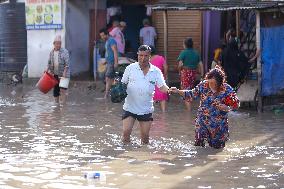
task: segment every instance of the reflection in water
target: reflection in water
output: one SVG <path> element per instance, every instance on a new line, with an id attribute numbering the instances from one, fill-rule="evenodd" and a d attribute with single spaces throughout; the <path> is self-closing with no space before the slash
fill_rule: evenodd
<path id="1" fill-rule="evenodd" d="M 69 101 L 65 107 L 58 106 L 54 103 L 51 95 L 42 95 L 36 90 L 30 90 L 21 98 L 10 97 L 9 92 L 5 93 L 0 92 L 0 141 L 0 188 L 88 188 L 92 187 L 117 188 L 217 188 L 281 188 L 284 169 L 283 151 L 283 126 L 284 116 L 278 116 L 268 113 L 264 114 L 260 117 L 252 112 L 250 113 L 235 112 L 230 115 L 231 129 L 231 139 L 224 150 L 216 150 L 208 147 L 202 148 L 193 146 L 194 134 L 194 119 L 195 111 L 191 114 L 183 110 L 183 104 L 177 104 L 177 100 L 173 96 L 169 105 L 169 111 L 165 113 L 157 111 L 154 116 L 155 120 L 152 127 L 150 145 L 141 147 L 138 125 L 136 125 L 132 136 L 132 144 L 125 146 L 121 145 L 121 104 L 113 104 L 107 101 L 98 99 L 102 94 L 87 93 L 83 90 L 75 89 L 70 93 Z M 101 172 L 104 177 L 84 179 L 84 173 Z"/>

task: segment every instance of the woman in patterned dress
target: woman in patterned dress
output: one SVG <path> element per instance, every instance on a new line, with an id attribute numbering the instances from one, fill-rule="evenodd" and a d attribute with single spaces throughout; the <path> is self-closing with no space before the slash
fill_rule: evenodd
<path id="1" fill-rule="evenodd" d="M 225 74 L 222 69 L 218 66 L 208 72 L 206 76 L 204 81 L 200 82 L 194 89 L 190 90 L 180 90 L 174 87 L 170 89 L 171 92 L 178 93 L 186 99 L 191 99 L 195 98 L 200 97 L 200 104 L 198 109 L 195 127 L 195 146 L 205 146 L 205 140 L 207 140 L 210 146 L 214 148 L 221 148 L 225 147 L 225 143 L 229 138 L 228 115 L 229 110 L 236 110 L 239 106 L 239 101 L 237 97 L 235 92 L 230 85 L 225 82 Z"/>

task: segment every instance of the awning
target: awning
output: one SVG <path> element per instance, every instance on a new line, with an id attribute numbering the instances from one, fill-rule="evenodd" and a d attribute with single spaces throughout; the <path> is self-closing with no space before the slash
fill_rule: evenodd
<path id="1" fill-rule="evenodd" d="M 247 1 L 241 0 L 228 0 L 224 1 L 216 1 L 206 2 L 192 3 L 188 3 L 172 2 L 155 4 L 150 6 L 154 10 L 210 10 L 215 11 L 213 10 L 222 11 L 234 10 L 251 9 L 266 9 L 284 7 L 284 1 L 259 1 L 245 0 Z"/>

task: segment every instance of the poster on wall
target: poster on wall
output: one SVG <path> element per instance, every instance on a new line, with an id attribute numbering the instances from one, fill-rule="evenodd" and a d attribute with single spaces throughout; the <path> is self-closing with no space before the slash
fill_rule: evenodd
<path id="1" fill-rule="evenodd" d="M 26 0 L 26 5 L 25 9 L 26 13 L 26 29 L 29 30 L 34 30 L 55 29 L 61 29 L 62 27 L 61 0 Z"/>

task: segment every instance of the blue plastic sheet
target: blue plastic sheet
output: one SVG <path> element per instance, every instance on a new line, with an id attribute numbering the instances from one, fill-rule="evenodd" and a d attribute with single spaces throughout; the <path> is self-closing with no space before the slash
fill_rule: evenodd
<path id="1" fill-rule="evenodd" d="M 262 68 L 262 96 L 267 96 L 276 94 L 282 89 L 284 89 L 284 26 L 276 26 L 278 27 L 261 28 L 261 39 L 262 59 L 263 63 Z"/>

